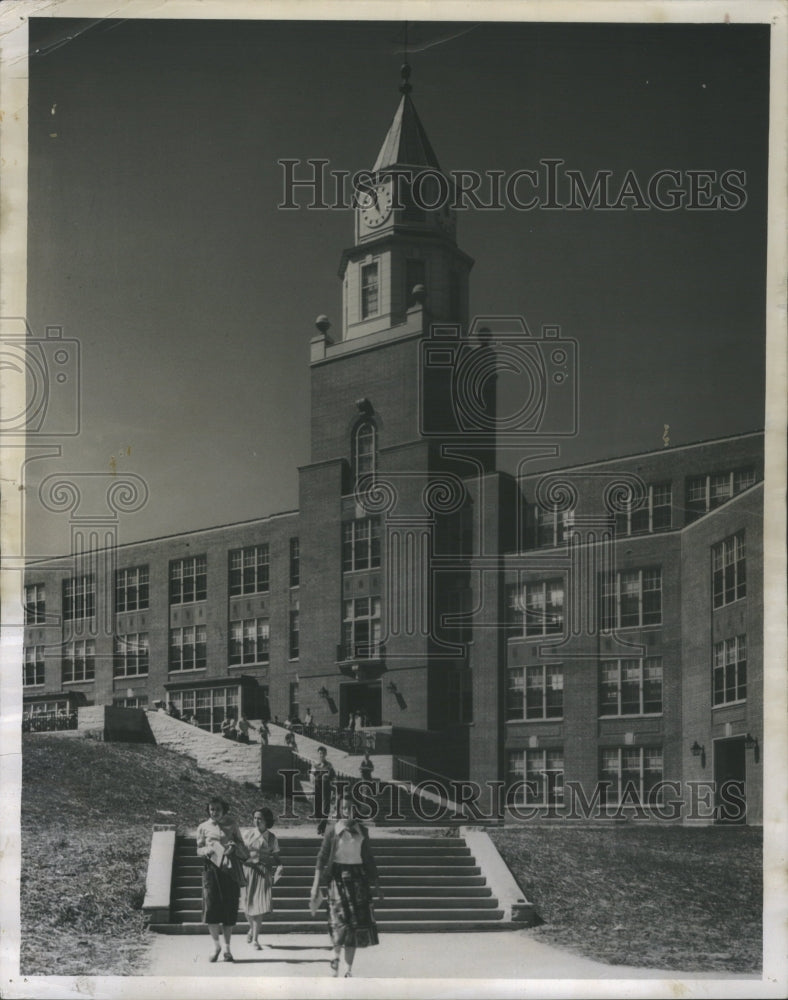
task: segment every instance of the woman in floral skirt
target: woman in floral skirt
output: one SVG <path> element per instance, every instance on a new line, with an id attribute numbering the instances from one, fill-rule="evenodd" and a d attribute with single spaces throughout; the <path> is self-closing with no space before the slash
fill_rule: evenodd
<path id="1" fill-rule="evenodd" d="M 368 830 L 355 817 L 352 800 L 347 796 L 342 799 L 339 819 L 327 828 L 318 856 L 311 894 L 310 907 L 314 915 L 321 904 L 320 891 L 322 885 L 327 885 L 327 896 L 329 911 L 329 929 L 334 950 L 331 966 L 334 976 L 338 975 L 340 957 L 343 947 L 347 966 L 345 976 L 350 978 L 356 949 L 378 944 L 378 934 L 371 902 L 372 891 L 382 901 L 383 895 L 379 887 L 377 871 L 370 847 Z"/>

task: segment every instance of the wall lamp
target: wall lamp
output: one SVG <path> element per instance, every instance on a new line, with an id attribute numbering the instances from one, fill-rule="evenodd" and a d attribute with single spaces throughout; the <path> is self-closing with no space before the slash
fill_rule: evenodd
<path id="1" fill-rule="evenodd" d="M 755 763 L 759 763 L 760 757 L 760 750 L 758 738 L 753 736 L 748 732 L 745 737 L 744 742 L 744 746 L 745 750 L 754 750 L 754 759 Z"/>
<path id="2" fill-rule="evenodd" d="M 318 695 L 324 699 L 328 699 L 329 695 L 328 689 L 323 685 L 319 690 Z"/>
<path id="3" fill-rule="evenodd" d="M 706 759 L 705 746 L 699 744 L 696 739 L 690 749 L 693 756 L 700 757 L 701 766 L 705 768 L 706 764 Z"/>
<path id="4" fill-rule="evenodd" d="M 395 693 L 394 694 L 398 693 L 398 689 L 396 685 L 393 681 L 390 681 L 386 689 L 391 693 Z"/>

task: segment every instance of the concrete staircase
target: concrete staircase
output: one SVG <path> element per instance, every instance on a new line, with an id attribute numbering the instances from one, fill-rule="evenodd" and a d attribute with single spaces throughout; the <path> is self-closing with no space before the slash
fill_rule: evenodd
<path id="1" fill-rule="evenodd" d="M 251 734 L 256 741 L 247 745 L 223 738 L 220 734 L 213 734 L 159 711 L 148 711 L 147 717 L 152 733 L 157 744 L 192 758 L 199 766 L 241 783 L 249 782 L 259 787 L 261 770 L 260 759 L 261 747 L 258 733 Z M 261 724 L 252 720 L 251 724 L 256 728 Z"/>
<path id="2" fill-rule="evenodd" d="M 530 909 L 513 911 L 512 906 L 502 906 L 463 836 L 446 836 L 436 829 L 435 836 L 421 836 L 418 831 L 400 836 L 373 830 L 371 843 L 386 900 L 375 905 L 378 927 L 384 932 L 508 929 L 526 926 L 533 921 Z M 295 829 L 278 832 L 285 873 L 273 890 L 274 912 L 265 924 L 265 932 L 326 932 L 326 912 L 322 909 L 314 919 L 307 908 L 320 839 L 308 831 Z M 150 924 L 153 931 L 172 934 L 205 933 L 202 922 L 201 879 L 203 860 L 197 856 L 194 835 L 176 836 L 172 873 L 169 920 Z M 248 927 L 241 912 L 235 933 L 245 933 Z"/>

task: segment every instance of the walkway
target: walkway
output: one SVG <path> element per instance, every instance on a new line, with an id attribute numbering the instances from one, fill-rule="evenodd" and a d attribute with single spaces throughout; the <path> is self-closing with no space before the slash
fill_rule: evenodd
<path id="1" fill-rule="evenodd" d="M 354 967 L 354 979 L 431 978 L 454 979 L 639 979 L 755 979 L 759 978 L 718 973 L 683 973 L 605 965 L 535 940 L 532 931 L 523 931 L 432 934 L 384 934 L 376 947 L 358 952 Z M 327 934 L 286 934 L 260 938 L 267 943 L 261 952 L 255 952 L 242 934 L 233 938 L 234 963 L 207 961 L 212 949 L 207 933 L 201 937 L 155 935 L 146 975 L 156 976 L 245 977 L 331 977 L 329 962 L 333 956 Z M 363 990 L 353 992 L 365 996 Z"/>

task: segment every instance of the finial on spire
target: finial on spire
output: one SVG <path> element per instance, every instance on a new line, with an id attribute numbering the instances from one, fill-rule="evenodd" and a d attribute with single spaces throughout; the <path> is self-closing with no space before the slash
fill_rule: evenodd
<path id="1" fill-rule="evenodd" d="M 412 90 L 412 86 L 409 81 L 411 73 L 411 66 L 406 62 L 402 64 L 400 72 L 402 81 L 399 87 L 400 92 L 405 95 L 410 93 Z"/>

